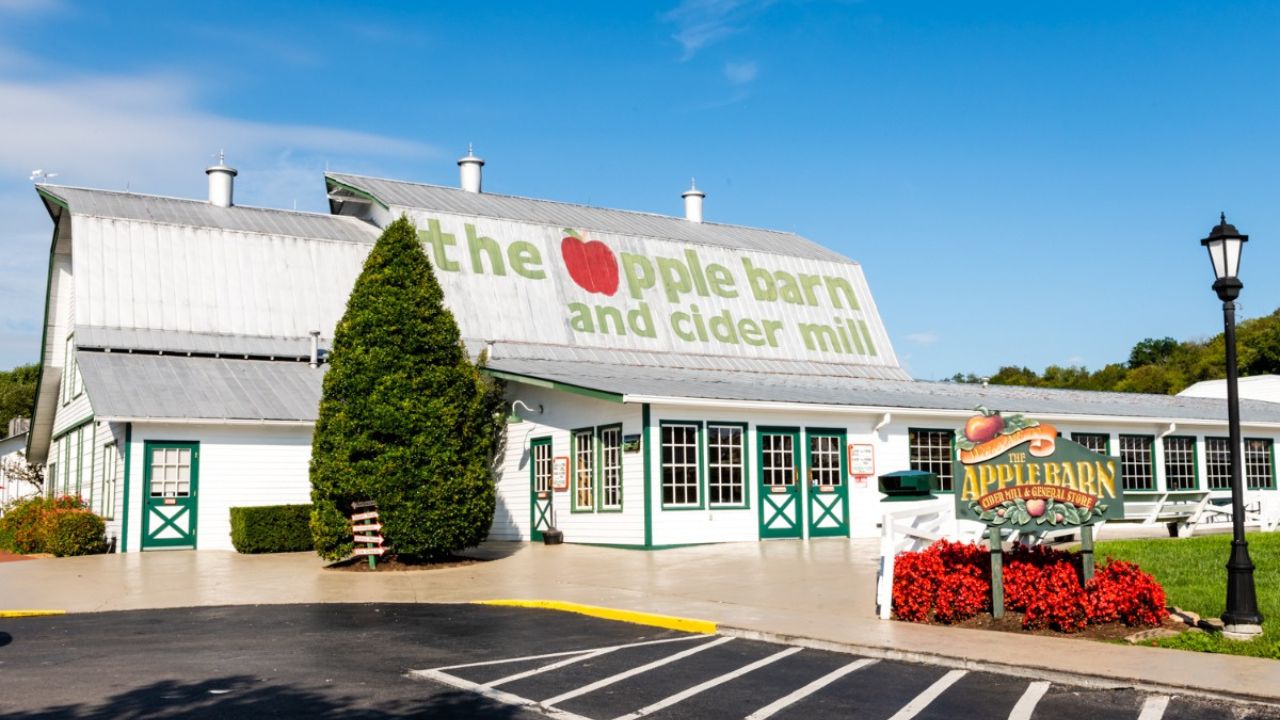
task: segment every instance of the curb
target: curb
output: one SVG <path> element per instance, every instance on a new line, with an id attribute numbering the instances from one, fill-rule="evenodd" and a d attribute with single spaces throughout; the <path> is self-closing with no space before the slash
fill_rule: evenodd
<path id="1" fill-rule="evenodd" d="M 1132 678 L 1098 675 L 947 655 L 941 653 L 899 650 L 889 647 L 840 642 L 733 627 L 721 626 L 718 634 L 749 640 L 754 640 L 905 662 L 924 663 L 938 666 L 1044 680 L 1060 684 L 1102 689 L 1130 688 L 1147 692 L 1172 695 L 1192 696 L 1209 699 L 1263 705 L 1274 708 L 1278 703 L 1277 698 L 1244 693 L 1210 689 L 1189 685 L 1169 683 L 1156 683 Z"/>
<path id="2" fill-rule="evenodd" d="M 65 615 L 67 611 L 61 610 L 51 610 L 32 609 L 28 610 L 0 610 L 0 618 L 17 618 L 30 617 L 53 616 Z"/>
<path id="3" fill-rule="evenodd" d="M 481 605 L 530 608 L 552 610 L 579 614 L 609 620 L 650 626 L 685 632 L 704 634 L 716 634 L 718 627 L 716 623 L 709 621 L 581 604 L 577 603 L 549 600 L 498 599 L 472 602 Z"/>

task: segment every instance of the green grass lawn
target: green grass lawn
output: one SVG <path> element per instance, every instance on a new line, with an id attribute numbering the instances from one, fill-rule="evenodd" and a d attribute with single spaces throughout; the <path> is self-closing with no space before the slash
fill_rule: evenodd
<path id="1" fill-rule="evenodd" d="M 1169 538 L 1098 542 L 1094 551 L 1100 564 L 1107 556 L 1133 562 L 1156 577 L 1166 591 L 1168 604 L 1195 612 L 1206 618 L 1218 618 L 1225 610 L 1226 564 L 1230 550 L 1231 534 L 1217 534 L 1190 538 Z M 1247 533 L 1250 555 L 1256 568 L 1254 576 L 1259 608 L 1264 618 L 1262 638 L 1249 642 L 1227 640 L 1216 635 L 1189 633 L 1156 643 L 1160 646 L 1202 651 L 1236 654 L 1280 659 L 1280 533 Z"/>

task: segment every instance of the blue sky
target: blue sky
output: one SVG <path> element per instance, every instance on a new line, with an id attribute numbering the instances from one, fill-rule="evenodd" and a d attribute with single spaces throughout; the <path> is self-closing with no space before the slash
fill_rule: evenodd
<path id="1" fill-rule="evenodd" d="M 1082 364 L 1092 368 L 1123 359 L 1143 337 L 1199 338 L 1222 330 L 1208 259 L 1198 243 L 1223 211 L 1251 238 L 1243 260 L 1241 317 L 1269 314 L 1280 301 L 1280 93 L 1280 5 L 1268 2 L 979 2 L 871 0 L 860 2 L 481 2 L 296 4 L 257 2 L 184 3 L 0 0 L 0 369 L 38 359 L 50 223 L 27 178 L 36 167 L 59 175 L 50 182 L 201 198 L 206 168 L 221 147 L 239 170 L 238 203 L 324 211 L 323 169 L 331 169 L 452 185 L 468 141 L 486 159 L 485 190 L 676 215 L 690 175 L 707 194 L 706 219 L 799 232 L 862 263 L 901 362 L 919 379 L 992 372 L 1001 365 Z"/>

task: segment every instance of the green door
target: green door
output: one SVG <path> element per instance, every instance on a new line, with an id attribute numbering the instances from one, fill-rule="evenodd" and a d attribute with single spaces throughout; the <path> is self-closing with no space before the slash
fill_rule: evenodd
<path id="1" fill-rule="evenodd" d="M 799 430 L 786 428 L 759 428 L 757 434 L 758 474 L 760 486 L 760 535 L 761 539 L 782 538 L 801 538 L 803 530 L 802 493 L 800 480 Z"/>
<path id="2" fill-rule="evenodd" d="M 553 496 L 551 484 L 552 478 L 552 446 L 550 437 L 532 440 L 530 469 L 531 485 L 531 540 L 536 541 L 542 540 L 542 532 L 552 527 L 552 508 Z"/>
<path id="3" fill-rule="evenodd" d="M 196 545 L 196 532 L 197 524 L 199 444 L 194 442 L 149 442 L 144 443 L 144 507 L 142 549 L 194 549 Z"/>
<path id="4" fill-rule="evenodd" d="M 808 449 L 808 497 L 809 537 L 849 536 L 847 471 L 844 460 L 845 432 L 841 430 L 824 430 L 808 429 L 806 433 Z"/>

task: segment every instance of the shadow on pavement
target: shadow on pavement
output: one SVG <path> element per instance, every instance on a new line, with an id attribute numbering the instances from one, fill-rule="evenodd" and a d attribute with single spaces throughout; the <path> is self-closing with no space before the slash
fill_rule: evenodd
<path id="1" fill-rule="evenodd" d="M 194 683 L 162 681 L 123 692 L 99 703 L 54 706 L 33 710 L 10 711 L 3 716 L 10 720 L 51 720 L 55 718 L 87 719 L 122 718 L 133 720 L 180 717 L 193 719 L 275 717 L 287 718 L 371 720 L 377 718 L 474 718 L 497 720 L 533 716 L 516 708 L 498 704 L 473 694 L 451 691 L 418 700 L 398 700 L 382 703 L 361 701 L 337 692 L 325 693 L 277 684 L 266 684 L 248 676 L 231 676 Z"/>
<path id="2" fill-rule="evenodd" d="M 0 632 L 0 647 L 4 647 L 12 642 L 12 636 L 5 632 Z"/>

